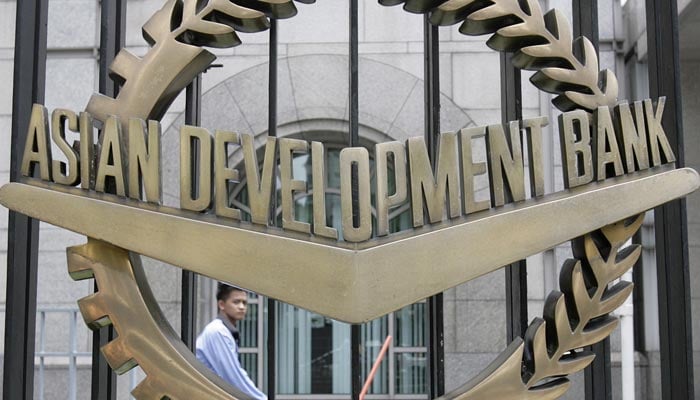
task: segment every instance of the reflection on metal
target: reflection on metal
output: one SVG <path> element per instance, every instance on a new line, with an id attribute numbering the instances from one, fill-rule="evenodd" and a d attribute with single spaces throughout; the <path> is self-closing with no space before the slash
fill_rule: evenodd
<path id="1" fill-rule="evenodd" d="M 531 189 L 531 193 L 533 193 L 533 197 L 538 197 L 544 195 L 545 191 L 544 176 L 543 143 L 542 130 L 548 123 L 547 117 L 540 117 L 538 118 L 527 119 L 523 121 L 523 127 L 526 132 L 529 167 L 529 174 Z"/>
<path id="2" fill-rule="evenodd" d="M 130 147 L 128 156 L 130 167 L 128 171 L 129 197 L 136 200 L 143 198 L 144 192 L 146 201 L 157 204 L 162 204 L 161 155 L 161 133 L 160 124 L 155 121 L 148 121 L 146 132 L 142 121 L 137 119 L 130 119 L 128 132 Z M 142 186 L 145 190 L 142 194 Z"/>
<path id="3" fill-rule="evenodd" d="M 525 191 L 524 166 L 520 127 L 518 121 L 509 122 L 508 137 L 504 131 L 504 126 L 499 124 L 488 126 L 487 150 L 490 158 L 488 166 L 492 169 L 489 174 L 490 180 L 491 198 L 494 206 L 501 206 L 508 202 L 517 202 L 525 199 Z"/>
<path id="4" fill-rule="evenodd" d="M 51 146 L 49 141 L 48 124 L 48 113 L 45 107 L 34 103 L 32 108 L 23 155 L 21 167 L 21 176 L 34 176 L 34 169 L 38 163 L 39 171 L 39 175 L 42 180 L 51 180 L 51 156 L 50 158 Z"/>
<path id="5" fill-rule="evenodd" d="M 305 192 L 307 188 L 305 180 L 294 179 L 293 172 L 293 153 L 308 153 L 308 143 L 302 140 L 285 138 L 279 140 L 280 154 L 280 168 L 282 215 L 282 222 L 283 228 L 304 233 L 310 233 L 310 224 L 296 220 L 296 215 L 295 192 Z"/>
<path id="6" fill-rule="evenodd" d="M 323 143 L 319 142 L 311 142 L 312 154 L 312 172 L 313 200 L 313 224 L 314 234 L 318 236 L 338 240 L 338 234 L 337 229 L 327 226 L 327 221 L 325 197 L 327 186 L 327 179 L 325 169 L 326 157 Z M 252 169 L 257 173 L 257 167 Z"/>
<path id="7" fill-rule="evenodd" d="M 593 180 L 593 150 L 591 146 L 591 132 L 589 114 L 582 110 L 578 110 L 571 112 L 562 114 L 559 119 L 559 129 L 562 159 L 562 167 L 564 178 L 564 186 L 567 188 L 572 188 L 587 184 Z"/>
<path id="8" fill-rule="evenodd" d="M 99 289 L 96 293 L 79 300 L 79 308 L 87 325 L 93 330 L 112 323 L 119 336 L 101 349 L 110 366 L 121 375 L 138 364 L 148 376 L 131 392 L 135 399 L 150 400 L 166 398 L 174 400 L 209 399 L 232 400 L 249 398 L 239 392 L 197 361 L 195 357 L 180 340 L 178 335 L 170 326 L 160 310 L 148 284 L 138 257 L 130 256 L 128 251 L 94 239 L 89 239 L 87 244 L 68 248 L 68 269 L 72 278 L 76 280 L 95 278 Z"/>
<path id="9" fill-rule="evenodd" d="M 389 142 L 376 144 L 375 149 L 376 177 L 376 182 L 377 236 L 386 236 L 389 232 L 389 210 L 401 204 L 406 200 L 408 192 L 407 188 L 406 153 L 404 146 L 397 142 Z M 393 160 L 393 176 L 395 190 L 393 194 L 389 194 L 389 157 L 390 153 Z"/>
<path id="10" fill-rule="evenodd" d="M 421 137 L 412 137 L 407 140 L 409 182 L 410 186 L 413 226 L 419 227 L 424 225 L 424 208 L 426 209 L 429 222 L 434 223 L 442 221 L 445 214 L 445 203 L 449 207 L 447 211 L 448 218 L 454 218 L 460 216 L 462 209 L 460 184 L 459 179 L 458 142 L 456 133 L 442 133 L 440 137 L 440 143 L 437 155 L 437 165 L 434 174 L 425 140 Z M 444 198 L 447 192 L 448 197 Z"/>
<path id="11" fill-rule="evenodd" d="M 632 291 L 633 284 L 622 281 L 609 287 L 607 286 L 633 267 L 641 252 L 640 244 L 622 248 L 643 223 L 643 214 L 609 225 L 572 242 L 576 259 L 568 259 L 563 266 L 560 278 L 560 291 L 554 291 L 546 298 L 543 318 L 536 318 L 528 327 L 524 339 L 517 339 L 485 370 L 472 381 L 443 398 L 450 399 L 552 400 L 558 398 L 568 390 L 570 383 L 566 376 L 584 368 L 595 358 L 592 353 L 578 349 L 602 341 L 617 327 L 618 319 L 607 315 L 623 304 Z"/>
<path id="12" fill-rule="evenodd" d="M 369 153 L 366 148 L 353 147 L 340 150 L 340 179 L 341 201 L 341 212 L 344 238 L 349 241 L 358 242 L 365 241 L 371 238 L 372 234 L 371 207 L 370 178 Z M 356 210 L 353 206 L 353 191 L 356 191 L 357 203 Z M 355 227 L 355 213 L 360 214 Z M 357 182 L 353 182 L 353 176 L 357 177 Z M 354 169 L 358 171 L 353 175 Z"/>
<path id="13" fill-rule="evenodd" d="M 227 149 L 229 143 L 237 143 L 239 139 L 238 134 L 231 132 L 218 132 L 215 138 L 214 152 L 215 202 L 214 210 L 216 215 L 240 220 L 241 216 L 240 210 L 230 207 L 229 198 L 228 181 L 236 181 L 239 179 L 239 172 L 235 169 L 229 168 L 228 163 L 229 159 Z M 206 166 L 201 165 L 195 169 L 201 172 Z M 204 175 L 195 180 L 200 183 L 200 179 L 207 179 Z M 200 160 L 204 160 L 207 156 L 201 153 Z M 209 206 L 205 204 L 203 210 Z M 208 132 L 206 137 L 209 138 Z"/>
<path id="14" fill-rule="evenodd" d="M 75 112 L 64 109 L 55 109 L 52 114 L 51 121 L 52 125 L 51 132 L 52 139 L 63 154 L 67 162 L 63 162 L 55 159 L 52 162 L 52 178 L 54 182 L 70 186 L 74 186 L 77 182 L 78 178 L 78 157 L 75 150 L 67 143 L 65 133 L 66 125 L 71 131 L 76 132 L 79 130 L 78 117 Z"/>
<path id="15" fill-rule="evenodd" d="M 122 162 L 122 154 L 123 132 L 121 125 L 114 116 L 109 116 L 105 122 L 103 132 L 101 136 L 101 150 L 97 162 L 95 188 L 96 192 L 105 192 L 108 187 L 107 180 L 107 176 L 113 180 L 115 187 L 115 193 L 119 196 L 126 196 L 125 169 L 126 165 Z"/>
<path id="16" fill-rule="evenodd" d="M 203 211 L 207 209 L 211 203 L 212 183 L 212 138 L 207 129 L 185 125 L 181 130 L 180 135 L 181 146 L 180 151 L 180 207 L 185 210 L 198 211 Z M 197 157 L 195 157 L 198 162 L 198 168 L 194 169 L 191 164 L 195 162 L 191 156 L 193 149 L 197 149 L 198 153 Z M 218 207 L 216 212 L 223 212 Z M 197 176 L 193 176 L 196 170 Z M 234 217 L 240 214 L 233 214 Z"/>
<path id="17" fill-rule="evenodd" d="M 273 228 L 254 229 L 254 225 L 218 222 L 208 216 L 128 201 L 117 203 L 104 200 L 111 198 L 97 194 L 88 198 L 78 189 L 65 189 L 35 181 L 35 185 L 46 185 L 48 189 L 20 183 L 11 183 L 0 189 L 0 202 L 7 207 L 58 226 L 221 280 L 233 283 L 268 296 L 344 321 L 364 322 L 497 269 L 504 265 L 689 193 L 698 188 L 700 179 L 693 169 L 664 170 L 657 168 L 563 192 L 474 214 L 432 227 L 355 244 L 309 239 L 305 234 L 296 238 Z M 558 223 L 553 224 L 551 217 L 556 215 Z"/>

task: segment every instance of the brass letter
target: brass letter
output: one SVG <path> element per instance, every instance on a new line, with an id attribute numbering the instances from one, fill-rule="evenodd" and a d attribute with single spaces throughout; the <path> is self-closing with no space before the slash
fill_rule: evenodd
<path id="1" fill-rule="evenodd" d="M 93 121 L 91 115 L 86 112 L 80 112 L 80 141 L 79 145 L 80 161 L 80 173 L 81 189 L 89 190 L 94 179 L 94 133 Z"/>
<path id="2" fill-rule="evenodd" d="M 459 179 L 459 167 L 457 159 L 457 133 L 442 133 L 440 137 L 440 145 L 438 151 L 437 170 L 434 177 L 425 143 L 422 137 L 409 138 L 407 144 L 409 155 L 409 161 L 412 210 L 413 208 L 413 224 L 415 228 L 424 225 L 423 208 L 423 195 L 425 196 L 426 206 L 430 223 L 442 221 L 445 208 L 446 191 L 448 192 L 449 218 L 459 217 L 461 213 L 461 191 Z"/>
<path id="3" fill-rule="evenodd" d="M 649 168 L 649 158 L 643 104 L 640 100 L 634 103 L 635 111 L 634 119 L 628 103 L 624 102 L 615 107 L 615 119 L 617 135 L 621 138 L 621 142 L 624 150 L 623 154 L 627 172 L 630 173 L 639 170 L 644 170 Z"/>
<path id="4" fill-rule="evenodd" d="M 649 99 L 644 100 L 644 107 L 649 137 L 649 147 L 652 158 L 652 166 L 657 166 L 663 163 L 671 163 L 676 161 L 676 159 L 662 125 L 662 119 L 665 103 L 665 96 L 658 99 L 656 111 L 654 111 L 652 101 Z M 659 143 L 663 152 L 663 160 L 659 151 Z"/>
<path id="5" fill-rule="evenodd" d="M 161 134 L 160 122 L 151 120 L 148 121 L 148 146 L 146 143 L 146 134 L 144 131 L 144 121 L 133 118 L 129 120 L 129 162 L 128 166 L 129 176 L 129 197 L 139 200 L 142 198 L 142 185 L 145 189 L 146 201 L 157 204 L 162 204 L 161 162 L 160 164 L 161 144 L 160 140 Z"/>
<path id="6" fill-rule="evenodd" d="M 486 133 L 486 126 L 475 127 L 462 129 L 460 133 L 461 147 L 463 190 L 464 204 L 464 213 L 468 214 L 488 209 L 491 206 L 489 200 L 483 200 L 478 202 L 475 200 L 474 179 L 475 176 L 486 174 L 487 170 L 486 162 L 482 162 L 474 163 L 473 158 L 472 141 L 475 138 L 484 138 Z"/>
<path id="7" fill-rule="evenodd" d="M 562 157 L 562 165 L 564 174 L 564 187 L 571 188 L 590 183 L 593 179 L 591 140 L 590 126 L 588 114 L 583 109 L 564 113 L 559 116 L 559 128 Z"/>
<path id="8" fill-rule="evenodd" d="M 367 149 L 359 147 L 341 149 L 340 156 L 341 204 L 343 235 L 344 240 L 350 242 L 361 242 L 370 239 L 372 234 L 371 209 L 370 171 L 369 164 L 369 154 Z M 359 215 L 359 223 L 356 228 L 353 219 L 352 167 L 355 163 L 357 170 L 357 183 L 359 208 L 357 211 Z"/>
<path id="9" fill-rule="evenodd" d="M 215 199 L 215 215 L 225 217 L 241 220 L 241 210 L 230 207 L 228 181 L 239 181 L 239 170 L 228 167 L 228 153 L 227 148 L 229 143 L 238 144 L 239 140 L 238 134 L 232 132 L 216 131 L 215 134 L 214 159 Z"/>
<path id="10" fill-rule="evenodd" d="M 338 234 L 336 229 L 326 225 L 326 211 L 325 194 L 327 185 L 327 181 L 325 169 L 325 157 L 323 143 L 319 142 L 311 142 L 312 154 L 312 167 L 313 207 L 313 231 L 315 235 L 338 240 Z"/>
<path id="11" fill-rule="evenodd" d="M 52 114 L 52 124 L 51 135 L 54 142 L 61 151 L 66 157 L 67 163 L 54 159 L 52 163 L 53 181 L 60 184 L 73 186 L 77 184 L 79 179 L 78 160 L 78 156 L 75 151 L 67 142 L 65 136 L 66 122 L 69 129 L 74 132 L 78 132 L 79 128 L 77 115 L 72 111 L 64 109 L 55 109 Z"/>
<path id="12" fill-rule="evenodd" d="M 195 211 L 205 211 L 211 205 L 212 187 L 212 139 L 211 135 L 207 129 L 199 127 L 184 125 L 181 129 L 180 136 L 180 208 Z M 198 150 L 198 166 L 193 166 L 193 147 Z M 196 172 L 198 172 L 197 187 L 193 187 L 193 175 L 195 172 L 193 167 L 198 167 Z"/>
<path id="13" fill-rule="evenodd" d="M 279 140 L 280 152 L 281 196 L 282 206 L 283 228 L 305 233 L 310 233 L 310 224 L 305 222 L 300 222 L 295 219 L 295 209 L 294 192 L 306 192 L 306 182 L 301 180 L 293 180 L 293 152 L 304 153 L 308 152 L 308 143 L 302 140 L 285 138 Z"/>
<path id="14" fill-rule="evenodd" d="M 531 196 L 536 197 L 544 195 L 544 167 L 542 149 L 543 144 L 542 137 L 542 128 L 548 125 L 548 117 L 540 117 L 527 119 L 523 120 L 523 128 L 527 134 L 529 172 Z"/>
<path id="15" fill-rule="evenodd" d="M 95 190 L 99 192 L 105 192 L 107 175 L 114 178 L 116 193 L 119 196 L 126 196 L 125 190 L 124 169 L 122 161 L 121 144 L 121 126 L 118 119 L 114 116 L 109 116 L 106 121 L 103 128 L 101 149 L 97 167 L 97 173 L 95 185 Z"/>
<path id="16" fill-rule="evenodd" d="M 405 147 L 399 142 L 387 142 L 375 145 L 376 192 L 377 232 L 377 236 L 383 236 L 389 234 L 389 212 L 391 208 L 404 202 L 407 198 L 406 155 Z M 388 179 L 388 157 L 390 153 L 393 157 L 394 163 L 395 193 L 389 196 Z"/>
<path id="17" fill-rule="evenodd" d="M 51 148 L 49 142 L 48 113 L 45 107 L 39 104 L 34 104 L 32 108 L 22 161 L 21 174 L 24 176 L 30 177 L 34 175 L 34 163 L 38 164 L 40 171 L 40 179 L 47 181 L 51 181 Z"/>
<path id="18" fill-rule="evenodd" d="M 265 153 L 263 164 L 262 177 L 260 177 L 258 166 L 258 161 L 254 141 L 254 137 L 250 135 L 241 135 L 241 141 L 245 162 L 245 167 L 247 179 L 247 189 L 252 222 L 261 225 L 268 226 L 270 218 L 270 201 L 273 190 L 273 175 L 275 166 L 276 142 L 276 137 L 268 137 L 266 142 Z"/>
<path id="19" fill-rule="evenodd" d="M 489 173 L 491 193 L 491 198 L 495 207 L 501 206 L 508 202 L 524 200 L 525 196 L 524 167 L 520 128 L 519 121 L 510 121 L 509 126 L 509 137 L 506 137 L 503 125 L 488 125 L 487 151 L 489 155 Z M 506 187 L 504 179 L 508 181 Z"/>
<path id="20" fill-rule="evenodd" d="M 624 173 L 621 157 L 614 129 L 611 113 L 609 107 L 599 107 L 594 115 L 595 124 L 597 128 L 597 134 L 595 138 L 595 151 L 596 167 L 595 171 L 597 180 L 600 181 L 604 180 L 608 175 L 619 176 Z M 612 168 L 609 168 L 608 164 L 612 164 Z"/>

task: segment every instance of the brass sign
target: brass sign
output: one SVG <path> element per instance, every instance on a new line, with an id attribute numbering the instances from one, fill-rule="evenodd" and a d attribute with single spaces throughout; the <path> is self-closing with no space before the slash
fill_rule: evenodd
<path id="1" fill-rule="evenodd" d="M 263 159 L 259 161 L 251 134 L 184 126 L 180 131 L 180 208 L 162 206 L 160 118 L 178 93 L 216 57 L 201 46 L 226 47 L 239 44 L 235 30 L 246 32 L 267 29 L 269 18 L 289 18 L 297 12 L 291 0 L 245 1 L 245 7 L 226 0 L 169 0 L 142 28 L 151 48 L 142 59 L 122 49 L 110 69 L 123 86 L 115 99 L 96 94 L 82 113 L 34 105 L 21 170 L 23 180 L 0 187 L 0 203 L 11 209 L 88 236 L 88 244 L 68 249 L 69 272 L 74 279 L 96 278 L 100 291 L 78 302 L 86 323 L 93 328 L 112 323 L 120 336 L 102 349 L 111 366 L 120 374 L 138 364 L 148 376 L 132 393 L 138 399 L 244 399 L 243 395 L 198 365 L 159 312 L 138 260 L 139 253 L 344 321 L 360 324 L 571 239 L 576 259 L 567 261 L 562 270 L 561 291 L 547 297 L 543 319 L 534 319 L 523 339 L 516 340 L 482 374 L 444 399 L 557 399 L 569 388 L 565 376 L 589 365 L 593 356 L 580 349 L 607 337 L 618 322 L 608 315 L 631 294 L 631 283 L 612 283 L 633 265 L 641 253 L 638 246 L 623 247 L 640 226 L 644 211 L 697 190 L 700 180 L 694 169 L 674 169 L 675 158 L 661 124 L 665 99 L 617 103 L 617 81 L 612 71 L 600 71 L 595 50 L 588 38 L 573 39 L 568 22 L 556 9 L 544 14 L 536 0 L 379 0 L 384 5 L 403 4 L 409 12 L 428 13 L 433 24 L 463 23 L 459 31 L 471 35 L 492 34 L 487 43 L 496 50 L 513 52 L 516 66 L 537 71 L 531 81 L 541 89 L 558 94 L 553 103 L 563 111 L 558 119 L 565 191 L 547 194 L 544 189 L 543 127 L 550 123 L 545 116 L 441 133 L 434 170 L 422 137 L 339 151 L 341 226 L 327 226 L 325 213 L 326 161 L 323 143 L 271 137 L 265 141 Z M 292 156 L 303 152 L 312 156 L 313 224 L 296 219 L 293 196 L 312 190 L 293 175 Z M 246 173 L 251 222 L 245 222 L 229 198 L 228 186 Z M 409 202 L 414 229 L 389 235 L 389 212 Z M 275 189 L 274 169 L 280 168 L 282 227 L 269 227 L 270 201 Z M 491 201 L 476 198 L 474 181 L 487 177 Z M 240 167 L 229 165 L 229 147 L 240 146 L 244 160 Z M 479 141 L 488 148 L 487 161 L 477 162 L 472 151 Z M 192 142 L 198 142 L 198 177 L 192 176 Z M 69 145 L 65 130 L 79 133 L 80 141 Z M 606 239 L 609 248 L 602 252 L 592 233 Z M 51 155 L 51 141 L 61 150 L 63 162 Z M 370 181 L 370 150 L 375 161 L 376 179 Z M 371 221 L 372 191 L 375 195 L 376 224 Z M 353 221 L 353 199 L 359 204 L 359 220 Z M 98 147 L 93 141 L 95 127 L 102 129 Z"/>

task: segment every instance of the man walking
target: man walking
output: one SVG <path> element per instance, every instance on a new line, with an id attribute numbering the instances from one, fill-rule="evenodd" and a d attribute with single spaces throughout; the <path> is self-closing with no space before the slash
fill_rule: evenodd
<path id="1" fill-rule="evenodd" d="M 197 359 L 227 382 L 252 399 L 261 400 L 267 400 L 267 396 L 256 387 L 240 364 L 238 355 L 239 335 L 236 325 L 238 321 L 242 320 L 246 315 L 248 297 L 247 292 L 235 287 L 220 283 L 217 292 L 217 304 L 219 312 L 219 316 L 207 325 L 197 339 L 196 344 L 196 355 Z"/>

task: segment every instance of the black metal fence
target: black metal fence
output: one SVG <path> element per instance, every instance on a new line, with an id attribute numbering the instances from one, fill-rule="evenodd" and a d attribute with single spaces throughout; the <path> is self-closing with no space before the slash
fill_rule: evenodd
<path id="1" fill-rule="evenodd" d="M 664 399 L 689 399 L 694 397 L 693 381 L 686 214 L 684 200 L 678 200 L 655 209 L 660 321 L 662 390 Z M 37 284 L 38 222 L 25 216 L 10 211 L 8 238 L 8 264 L 3 399 L 33 399 L 34 347 Z M 17 3 L 11 160 L 11 182 L 18 178 L 31 107 L 44 101 L 48 0 L 24 0 Z M 673 0 L 646 0 L 651 97 L 667 96 L 663 125 L 678 159 L 678 166 L 683 166 L 683 139 L 681 121 L 677 1 Z M 436 150 L 435 139 L 440 131 L 439 30 L 425 18 L 424 29 L 425 137 L 432 155 Z M 120 87 L 108 77 L 108 67 L 124 43 L 126 0 L 101 0 L 99 89 L 103 93 L 114 96 Z M 445 389 L 443 336 L 442 295 L 429 299 L 426 326 L 428 341 L 428 391 L 431 399 L 442 395 Z M 526 264 L 524 260 L 506 267 L 507 336 L 509 340 L 522 335 L 527 325 L 527 293 Z M 353 147 L 359 144 L 358 88 L 358 0 L 349 0 L 349 80 L 350 128 L 348 144 Z M 610 344 L 608 340 L 592 347 L 598 357 L 585 373 L 586 399 L 611 399 Z M 511 54 L 501 55 L 501 80 L 502 118 L 505 123 L 522 117 L 521 81 L 520 72 L 512 65 Z M 94 333 L 92 399 L 114 399 L 116 394 L 116 378 L 99 351 L 100 346 L 109 341 L 114 333 L 107 328 Z M 192 349 L 196 333 L 195 322 L 196 278 L 192 273 L 182 272 L 182 339 Z M 573 0 L 574 35 L 585 35 L 598 45 L 597 0 Z M 269 46 L 269 135 L 276 135 L 278 22 L 273 20 L 271 24 Z M 362 386 L 360 328 L 354 325 L 351 331 L 351 354 L 352 398 L 357 399 Z M 275 308 L 273 300 L 268 300 L 268 341 L 267 345 L 268 387 L 275 388 Z M 199 124 L 201 85 L 198 77 L 187 89 L 186 124 Z M 268 395 L 271 400 L 276 397 L 273 389 Z"/>

